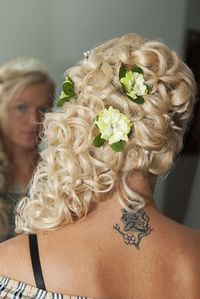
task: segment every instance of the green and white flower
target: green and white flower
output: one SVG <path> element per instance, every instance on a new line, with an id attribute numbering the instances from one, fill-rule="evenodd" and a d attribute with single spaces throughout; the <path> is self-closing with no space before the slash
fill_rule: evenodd
<path id="1" fill-rule="evenodd" d="M 95 137 L 94 142 L 93 140 L 94 145 L 98 147 L 103 145 L 104 141 L 108 141 L 108 143 L 115 151 L 119 151 L 123 150 L 124 146 L 124 141 L 128 141 L 128 135 L 130 131 L 132 126 L 131 122 L 127 116 L 119 111 L 118 109 L 114 109 L 111 105 L 109 109 L 105 109 L 96 117 L 95 122 L 101 133 L 101 134 Z"/>
<path id="2" fill-rule="evenodd" d="M 61 107 L 63 106 L 65 102 L 67 102 L 73 97 L 75 97 L 74 83 L 70 77 L 68 76 L 67 76 L 64 81 L 62 86 L 63 90 L 61 92 L 59 101 L 57 103 L 57 107 Z"/>
<path id="3" fill-rule="evenodd" d="M 131 70 L 127 71 L 124 67 L 125 66 L 121 66 L 119 74 L 119 78 L 125 92 L 129 99 L 139 104 L 145 103 L 144 102 L 143 96 L 147 94 L 148 94 L 149 90 L 145 82 L 142 69 L 138 67 L 136 67 Z"/>

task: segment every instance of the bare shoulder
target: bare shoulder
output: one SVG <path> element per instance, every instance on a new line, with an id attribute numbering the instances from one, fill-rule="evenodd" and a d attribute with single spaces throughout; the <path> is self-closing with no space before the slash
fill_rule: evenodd
<path id="1" fill-rule="evenodd" d="M 191 258 L 195 258 L 199 254 L 200 250 L 200 230 L 194 229 L 186 226 L 168 218 L 167 216 L 161 215 L 156 223 L 156 227 L 160 235 L 163 237 L 161 241 L 163 242 L 163 239 L 166 238 L 166 242 L 172 245 L 173 243 L 173 249 L 176 248 L 178 249 L 179 253 L 183 253 L 189 255 L 191 255 Z M 167 249 L 172 250 L 172 247 Z"/>
<path id="2" fill-rule="evenodd" d="M 200 265 L 199 261 L 200 243 L 200 232 L 186 227 L 184 227 L 181 236 L 181 240 L 179 246 L 179 255 L 177 251 L 177 272 L 179 279 L 180 277 L 182 289 L 186 292 L 190 292 L 191 298 L 199 298 L 200 288 L 199 284 L 200 276 Z"/>
<path id="3" fill-rule="evenodd" d="M 177 240 L 180 246 L 183 246 L 183 251 L 190 252 L 193 257 L 195 254 L 195 253 L 199 252 L 200 248 L 200 230 L 197 230 L 178 223 L 173 221 L 174 220 L 171 220 L 170 219 L 168 229 L 169 227 L 169 233 L 171 230 L 171 234 L 174 240 Z"/>
<path id="4" fill-rule="evenodd" d="M 28 245 L 27 240 L 27 236 L 25 235 L 20 235 L 16 237 L 15 237 L 1 243 L 0 246 L 0 265 L 3 266 L 3 264 L 6 260 L 10 262 L 15 261 L 17 257 L 19 259 L 26 246 Z M 2 270 L 2 267 L 1 268 Z"/>
<path id="5" fill-rule="evenodd" d="M 200 263 L 198 262 L 199 258 L 200 248 L 200 231 L 198 230 L 192 229 L 187 227 L 183 227 L 181 234 L 181 246 L 183 247 L 187 257 L 188 257 L 188 261 L 192 261 L 190 262 L 193 263 L 195 268 L 198 269 L 199 273 L 199 278 L 200 276 Z"/>
<path id="6" fill-rule="evenodd" d="M 163 234 L 163 239 L 166 238 L 166 240 L 162 241 L 163 243 L 161 247 L 166 247 L 165 253 L 168 258 L 168 263 L 172 261 L 171 265 L 177 280 L 182 284 L 183 282 L 183 290 L 186 286 L 193 291 L 196 289 L 200 292 L 199 282 L 200 276 L 200 265 L 199 261 L 200 245 L 200 230 L 193 229 L 169 219 L 166 217 L 164 220 L 164 225 L 161 230 L 162 236 Z"/>
<path id="7" fill-rule="evenodd" d="M 0 275 L 10 277 L 17 280 L 22 280 L 23 282 L 24 273 L 26 273 L 30 272 L 31 263 L 30 258 L 29 247 L 27 235 L 19 235 L 0 244 Z"/>
<path id="8" fill-rule="evenodd" d="M 190 236 L 192 244 L 190 245 L 193 245 L 194 249 L 197 249 L 199 253 L 200 247 L 200 230 L 190 229 L 192 228 L 186 228 L 188 232 L 188 233 Z"/>

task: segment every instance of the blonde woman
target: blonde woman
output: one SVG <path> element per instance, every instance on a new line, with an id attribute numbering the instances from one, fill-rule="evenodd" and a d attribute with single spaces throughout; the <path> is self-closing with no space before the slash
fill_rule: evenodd
<path id="1" fill-rule="evenodd" d="M 182 148 L 182 141 L 195 99 L 195 84 L 191 71 L 179 58 L 176 53 L 160 42 L 146 39 L 135 34 L 128 34 L 99 46 L 90 53 L 86 53 L 85 59 L 67 71 L 58 107 L 53 113 L 47 113 L 44 122 L 44 139 L 49 146 L 41 153 L 41 158 L 33 178 L 29 197 L 22 199 L 17 208 L 17 231 L 23 234 L 0 245 L 0 298 L 13 296 L 24 298 L 103 298 L 115 299 L 170 298 L 176 299 L 185 298 L 199 299 L 200 291 L 199 281 L 200 275 L 199 253 L 200 249 L 200 234 L 173 221 L 162 215 L 157 209 L 153 198 L 154 188 L 157 176 L 166 172 L 171 167 L 174 158 Z"/>
<path id="2" fill-rule="evenodd" d="M 38 123 L 42 120 L 45 111 L 52 106 L 53 101 L 54 83 L 48 74 L 44 65 L 34 58 L 24 58 L 20 57 L 7 63 L 0 68 L 0 197 L 4 204 L 8 204 L 8 210 L 12 213 L 9 213 L 8 218 L 12 218 L 15 205 L 19 197 L 25 196 L 26 189 L 38 159 L 38 153 L 37 146 L 39 141 L 38 137 L 39 131 L 39 127 Z M 4 230 L 4 239 L 13 235 L 14 231 L 12 228 L 7 236 Z M 2 239 L 0 232 L 0 240 Z M 13 222 L 13 219 L 8 220 Z M 1 223 L 2 217 L 0 218 Z"/>

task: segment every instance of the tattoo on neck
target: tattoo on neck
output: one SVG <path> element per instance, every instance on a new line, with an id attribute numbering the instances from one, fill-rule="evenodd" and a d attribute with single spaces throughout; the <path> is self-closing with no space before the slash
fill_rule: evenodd
<path id="1" fill-rule="evenodd" d="M 140 248 L 140 243 L 143 237 L 144 237 L 150 234 L 153 229 L 149 226 L 149 217 L 142 208 L 135 213 L 132 213 L 124 209 L 122 211 L 122 215 L 121 220 L 123 223 L 123 227 L 122 229 L 118 223 L 113 226 L 113 228 L 117 230 L 123 237 L 124 241 L 126 245 L 131 245 L 135 246 L 135 248 L 139 250 Z"/>

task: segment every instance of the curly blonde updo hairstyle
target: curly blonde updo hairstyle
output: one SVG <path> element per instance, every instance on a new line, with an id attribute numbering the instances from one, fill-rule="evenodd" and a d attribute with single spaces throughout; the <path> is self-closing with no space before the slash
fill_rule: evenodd
<path id="1" fill-rule="evenodd" d="M 33 178 L 30 190 L 30 196 L 21 201 L 17 210 L 18 214 L 16 219 L 17 231 L 34 232 L 54 229 L 65 223 L 71 223 L 81 218 L 87 214 L 95 203 L 99 202 L 115 188 L 123 206 L 128 208 L 129 203 L 137 210 L 144 207 L 146 200 L 128 187 L 127 180 L 128 175 L 135 169 L 145 173 L 151 173 L 157 175 L 165 173 L 171 166 L 174 158 L 181 149 L 183 141 L 183 135 L 191 115 L 195 97 L 195 85 L 192 72 L 177 55 L 177 54 L 161 42 L 148 40 L 135 34 L 129 34 L 120 38 L 114 39 L 99 46 L 92 51 L 88 58 L 81 61 L 75 66 L 69 69 L 67 73 L 73 81 L 75 85 L 76 98 L 64 104 L 63 109 L 46 114 L 44 122 L 44 139 L 47 144 L 47 148 L 41 152 L 41 159 Z M 98 130 L 94 123 L 94 118 L 105 108 L 111 106 L 118 109 L 132 121 L 132 132 L 123 152 L 114 152 L 107 143 L 99 148 L 93 147 L 93 138 L 98 134 Z M 144 96 L 145 102 L 141 105 L 134 103 L 123 93 L 119 77 L 119 70 L 122 63 L 127 69 L 137 66 L 143 70 L 145 82 L 151 88 L 151 92 Z M 126 201 L 122 200 L 121 194 L 125 195 Z"/>

